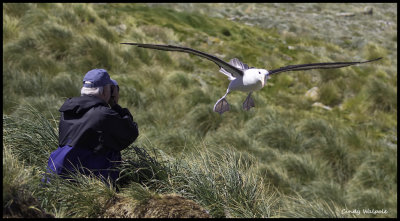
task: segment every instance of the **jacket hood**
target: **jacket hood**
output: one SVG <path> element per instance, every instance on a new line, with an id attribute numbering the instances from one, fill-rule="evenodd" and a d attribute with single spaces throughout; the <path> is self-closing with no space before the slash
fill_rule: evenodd
<path id="1" fill-rule="evenodd" d="M 67 99 L 64 104 L 63 104 L 59 110 L 61 112 L 68 112 L 68 114 L 82 114 L 86 112 L 93 107 L 98 106 L 107 106 L 107 103 L 103 100 L 102 99 L 95 96 L 81 96 L 79 97 L 75 97 Z"/>

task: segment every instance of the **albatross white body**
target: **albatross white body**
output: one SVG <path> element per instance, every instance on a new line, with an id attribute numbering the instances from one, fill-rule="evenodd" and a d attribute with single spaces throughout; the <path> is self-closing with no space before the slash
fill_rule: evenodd
<path id="1" fill-rule="evenodd" d="M 234 78 L 230 83 L 228 87 L 231 90 L 237 90 L 241 91 L 248 92 L 256 91 L 262 89 L 265 85 L 267 78 L 268 71 L 264 69 L 248 69 L 244 71 L 244 73 L 243 77 Z"/>
<path id="2" fill-rule="evenodd" d="M 245 92 L 249 92 L 247 97 L 243 104 L 243 109 L 248 111 L 251 107 L 255 107 L 254 101 L 251 97 L 252 92 L 262 89 L 265 85 L 268 78 L 268 71 L 264 69 L 248 68 L 249 67 L 238 60 L 239 59 L 233 58 L 229 63 L 238 68 L 243 70 L 243 76 L 239 76 L 235 77 L 230 73 L 223 68 L 220 69 L 220 72 L 226 75 L 230 81 L 226 94 L 218 100 L 214 106 L 213 110 L 221 114 L 224 112 L 229 110 L 229 104 L 225 98 L 231 90 L 237 90 Z"/>
<path id="3" fill-rule="evenodd" d="M 251 97 L 252 92 L 262 89 L 265 86 L 266 82 L 270 75 L 288 71 L 297 71 L 315 69 L 322 69 L 339 68 L 379 60 L 380 58 L 362 62 L 339 62 L 315 63 L 295 65 L 291 65 L 268 71 L 264 69 L 251 68 L 247 65 L 243 63 L 236 58 L 232 59 L 228 63 L 215 56 L 199 51 L 190 48 L 170 45 L 145 44 L 137 43 L 122 43 L 120 44 L 134 45 L 139 47 L 159 50 L 184 52 L 202 57 L 212 61 L 220 67 L 220 72 L 227 76 L 230 81 L 226 94 L 218 100 L 214 106 L 214 111 L 221 114 L 224 112 L 229 110 L 229 104 L 225 98 L 230 91 L 235 90 L 243 91 L 249 93 L 243 104 L 243 109 L 248 111 L 251 107 L 255 107 L 253 99 Z"/>

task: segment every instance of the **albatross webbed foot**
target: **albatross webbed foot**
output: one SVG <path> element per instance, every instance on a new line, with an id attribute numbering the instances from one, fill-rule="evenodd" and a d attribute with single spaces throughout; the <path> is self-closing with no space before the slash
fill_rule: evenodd
<path id="1" fill-rule="evenodd" d="M 247 97 L 243 104 L 243 109 L 247 111 L 252 107 L 256 107 L 255 106 L 254 100 L 251 97 L 252 92 L 250 92 Z"/>
<path id="2" fill-rule="evenodd" d="M 229 111 L 230 107 L 229 108 L 229 104 L 225 98 L 226 97 L 222 97 L 222 98 L 218 100 L 214 106 L 214 112 L 218 112 L 220 114 L 224 113 L 225 111 Z"/>

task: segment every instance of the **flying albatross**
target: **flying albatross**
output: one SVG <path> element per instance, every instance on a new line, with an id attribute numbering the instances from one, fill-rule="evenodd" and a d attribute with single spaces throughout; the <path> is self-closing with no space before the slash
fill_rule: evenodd
<path id="1" fill-rule="evenodd" d="M 252 92 L 263 88 L 270 75 L 276 74 L 288 71 L 295 71 L 315 69 L 324 69 L 339 68 L 359 64 L 375 61 L 381 59 L 381 58 L 360 62 L 340 62 L 318 63 L 291 65 L 268 71 L 265 69 L 251 68 L 246 64 L 242 63 L 239 59 L 235 58 L 231 59 L 228 63 L 215 56 L 196 50 L 186 47 L 182 47 L 170 45 L 147 44 L 135 43 L 122 43 L 120 44 L 133 45 L 140 47 L 168 51 L 176 51 L 188 53 L 202 57 L 212 61 L 220 67 L 220 72 L 227 76 L 230 81 L 230 83 L 226 92 L 216 103 L 213 110 L 221 114 L 230 109 L 229 104 L 225 98 L 230 91 L 235 90 L 247 92 L 249 93 L 243 104 L 243 109 L 248 111 L 251 107 L 255 107 L 254 101 L 251 97 Z"/>

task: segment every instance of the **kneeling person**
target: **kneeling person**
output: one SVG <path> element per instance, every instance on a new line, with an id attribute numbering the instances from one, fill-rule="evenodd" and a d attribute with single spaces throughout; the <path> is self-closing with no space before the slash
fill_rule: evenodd
<path id="1" fill-rule="evenodd" d="M 110 78 L 106 70 L 102 69 L 95 69 L 88 72 L 83 79 L 83 86 L 81 90 L 81 96 L 67 99 L 60 109 L 61 115 L 59 125 L 59 145 L 58 149 L 51 153 L 48 163 L 47 169 L 48 173 L 53 173 L 59 175 L 64 178 L 67 178 L 69 173 L 78 171 L 85 174 L 93 174 L 105 180 L 109 178 L 114 185 L 119 175 L 117 168 L 121 160 L 121 155 L 120 151 L 126 148 L 135 141 L 139 134 L 137 125 L 128 109 L 118 106 L 119 88 L 116 82 Z"/>

